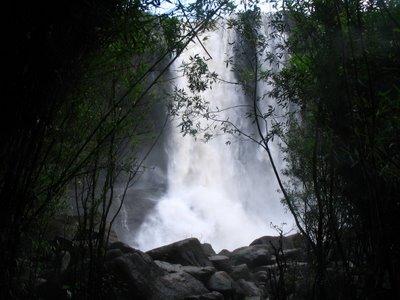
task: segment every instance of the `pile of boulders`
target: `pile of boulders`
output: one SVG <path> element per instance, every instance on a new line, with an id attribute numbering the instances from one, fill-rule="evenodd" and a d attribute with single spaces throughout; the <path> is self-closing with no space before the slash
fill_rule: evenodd
<path id="1" fill-rule="evenodd" d="M 271 279 L 279 275 L 280 262 L 284 259 L 286 265 L 290 263 L 292 267 L 302 269 L 306 268 L 305 253 L 301 237 L 298 234 L 286 237 L 263 237 L 256 240 L 248 246 L 237 249 L 233 251 L 223 250 L 216 255 L 210 244 L 201 244 L 197 238 L 190 238 L 151 250 L 145 253 L 132 248 L 121 242 L 115 242 L 110 245 L 106 257 L 106 269 L 114 276 L 126 283 L 128 298 L 135 299 L 253 299 L 266 299 L 270 297 Z"/>

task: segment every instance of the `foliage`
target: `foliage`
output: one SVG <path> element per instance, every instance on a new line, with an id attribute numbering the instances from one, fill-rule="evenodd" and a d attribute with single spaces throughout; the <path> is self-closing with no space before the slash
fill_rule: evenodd
<path id="1" fill-rule="evenodd" d="M 276 85 L 273 95 L 283 102 L 292 103 L 298 107 L 297 114 L 290 119 L 286 150 L 288 163 L 286 174 L 291 180 L 287 187 L 292 204 L 305 230 L 316 246 L 316 297 L 326 297 L 328 286 L 325 270 L 332 261 L 340 260 L 344 267 L 342 297 L 388 297 L 397 293 L 395 279 L 399 272 L 397 261 L 400 240 L 394 234 L 398 229 L 395 216 L 398 212 L 397 200 L 399 175 L 397 166 L 398 154 L 393 150 L 398 148 L 398 121 L 399 47 L 398 25 L 396 18 L 400 13 L 397 1 L 285 1 L 284 15 L 289 21 L 286 29 L 289 37 L 284 45 L 290 56 L 285 68 L 274 78 Z M 276 24 L 282 28 L 282 14 Z M 362 280 L 355 275 L 361 273 Z"/>
<path id="2" fill-rule="evenodd" d="M 4 164 L 0 168 L 0 195 L 4 208 L 1 220 L 1 264 L 3 268 L 1 281 L 2 298 L 19 297 L 34 293 L 37 279 L 42 276 L 59 281 L 59 273 L 52 278 L 52 269 L 46 261 L 33 267 L 37 258 L 53 252 L 56 258 L 60 255 L 47 241 L 46 232 L 56 215 L 71 214 L 71 205 L 77 216 L 76 242 L 81 250 L 74 265 L 74 275 L 68 284 L 68 291 L 78 298 L 93 297 L 102 293 L 102 282 L 107 282 L 103 270 L 103 260 L 111 227 L 120 209 L 128 187 L 138 172 L 145 158 L 137 155 L 155 138 L 154 122 L 150 113 L 159 100 L 152 89 L 187 45 L 203 30 L 212 25 L 214 18 L 230 9 L 229 1 L 197 1 L 194 5 L 184 6 L 179 3 L 168 13 L 152 13 L 165 1 L 131 1 L 118 0 L 76 3 L 60 2 L 61 10 L 50 4 L 45 11 L 42 4 L 30 4 L 21 9 L 18 19 L 16 62 L 17 79 L 14 83 L 17 101 L 7 110 L 16 121 L 15 127 L 1 135 L 1 153 Z"/>

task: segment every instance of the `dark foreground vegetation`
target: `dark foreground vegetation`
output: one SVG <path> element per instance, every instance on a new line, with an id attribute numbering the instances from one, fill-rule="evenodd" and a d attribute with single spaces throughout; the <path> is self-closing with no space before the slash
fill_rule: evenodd
<path id="1" fill-rule="evenodd" d="M 169 101 L 160 88 L 169 67 L 191 41 L 201 42 L 197 35 L 219 24 L 214 21 L 220 17 L 227 18 L 234 6 L 228 1 L 197 1 L 191 5 L 176 3 L 175 8 L 167 13 L 153 13 L 162 1 L 97 1 L 17 2 L 16 17 L 7 24 L 13 31 L 14 46 L 6 58 L 12 65 L 7 84 L 11 96 L 2 103 L 0 146 L 0 196 L 1 204 L 0 229 L 0 299 L 119 299 L 177 299 L 198 295 L 194 299 L 240 299 L 247 297 L 279 299 L 398 299 L 400 295 L 400 93 L 400 2 L 388 0 L 355 1 L 347 0 L 285 1 L 277 6 L 279 10 L 270 21 L 274 31 L 269 38 L 261 35 L 261 12 L 253 1 L 246 1 L 246 10 L 228 22 L 240 35 L 237 56 L 247 57 L 247 63 L 232 63 L 244 92 L 254 103 L 249 115 L 259 130 L 256 136 L 248 137 L 265 149 L 282 190 L 283 202 L 294 216 L 299 233 L 295 244 L 287 245 L 287 238 L 265 239 L 246 249 L 221 253 L 225 257 L 216 257 L 210 248 L 192 240 L 174 247 L 173 256 L 169 255 L 170 248 L 145 254 L 114 241 L 112 226 L 121 208 L 126 191 L 135 179 L 165 120 L 154 119 L 152 109 L 161 103 L 176 117 L 179 109 L 186 106 L 184 129 L 193 134 L 188 111 L 206 118 L 213 118 L 204 106 L 189 107 L 201 100 L 172 92 Z M 278 119 L 276 110 L 260 113 L 262 98 L 257 93 L 260 81 L 270 81 L 274 86 L 270 93 L 286 111 L 285 123 L 274 121 L 266 133 L 261 130 L 261 122 Z M 219 75 L 208 73 L 204 61 L 198 60 L 189 65 L 193 92 L 202 90 Z M 281 139 L 287 165 L 284 175 L 275 169 L 268 142 L 275 137 Z M 277 67 L 266 70 L 260 55 L 277 36 L 282 37 L 266 59 Z M 242 134 L 236 130 L 226 120 L 221 122 L 227 133 Z M 185 287 L 185 292 L 176 292 L 177 281 Z M 67 211 L 71 205 L 74 211 L 73 216 Z M 186 250 L 196 252 L 187 257 Z"/>

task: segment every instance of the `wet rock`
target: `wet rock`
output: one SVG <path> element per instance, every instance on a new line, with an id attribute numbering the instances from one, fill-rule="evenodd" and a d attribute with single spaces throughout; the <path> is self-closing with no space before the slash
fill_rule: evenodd
<path id="1" fill-rule="evenodd" d="M 215 268 L 219 271 L 225 271 L 229 273 L 232 269 L 230 258 L 226 256 L 222 255 L 213 255 L 215 256 L 210 256 L 209 259 L 213 264 Z"/>
<path id="2" fill-rule="evenodd" d="M 232 253 L 231 260 L 233 265 L 247 264 L 248 268 L 255 268 L 259 266 L 266 265 L 271 259 L 271 255 L 266 245 L 256 245 L 252 246 L 244 247 L 234 250 Z"/>
<path id="3" fill-rule="evenodd" d="M 250 279 L 251 275 L 250 271 L 246 264 L 240 264 L 242 265 L 232 266 L 232 270 L 230 274 L 231 278 L 235 280 L 243 279 L 248 280 Z"/>
<path id="4" fill-rule="evenodd" d="M 219 271 L 213 274 L 208 282 L 208 288 L 213 291 L 217 291 L 222 293 L 224 294 L 228 293 L 232 291 L 234 287 L 233 286 L 234 282 L 232 279 L 226 272 L 222 271 Z"/>
<path id="5" fill-rule="evenodd" d="M 201 244 L 198 239 L 194 238 L 190 238 L 151 250 L 147 252 L 154 260 L 158 260 L 165 261 L 171 263 L 184 265 L 203 266 L 212 266 L 212 264 L 209 260 L 207 256 L 204 252 Z"/>

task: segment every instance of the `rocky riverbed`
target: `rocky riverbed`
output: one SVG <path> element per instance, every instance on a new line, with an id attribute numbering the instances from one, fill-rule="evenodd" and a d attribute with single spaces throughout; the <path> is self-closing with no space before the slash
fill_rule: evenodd
<path id="1" fill-rule="evenodd" d="M 225 249 L 216 254 L 211 244 L 202 243 L 196 238 L 186 239 L 145 252 L 135 249 L 120 241 L 110 242 L 104 256 L 104 260 L 102 269 L 106 276 L 113 279 L 109 284 L 113 290 L 117 291 L 115 299 L 151 299 L 155 300 L 182 299 L 226 299 L 230 300 L 245 299 L 251 300 L 264 299 L 280 299 L 280 295 L 291 299 L 305 298 L 301 296 L 302 286 L 306 284 L 308 268 L 304 241 L 298 233 L 287 237 L 265 236 L 255 240 L 249 245 L 230 251 Z M 74 251 L 73 243 L 64 238 L 57 274 L 61 275 L 55 281 L 50 278 L 39 281 L 37 287 L 38 294 L 44 299 L 68 299 L 68 291 L 65 287 L 74 264 Z"/>
<path id="2" fill-rule="evenodd" d="M 115 242 L 110 245 L 106 257 L 106 269 L 128 285 L 127 297 L 133 299 L 268 299 L 271 293 L 275 293 L 282 276 L 287 275 L 289 265 L 291 272 L 307 272 L 307 266 L 301 237 L 297 234 L 287 237 L 263 237 L 246 246 L 232 251 L 224 250 L 217 254 L 210 244 L 201 244 L 197 238 L 191 238 L 145 252 L 134 249 L 121 242 Z"/>

